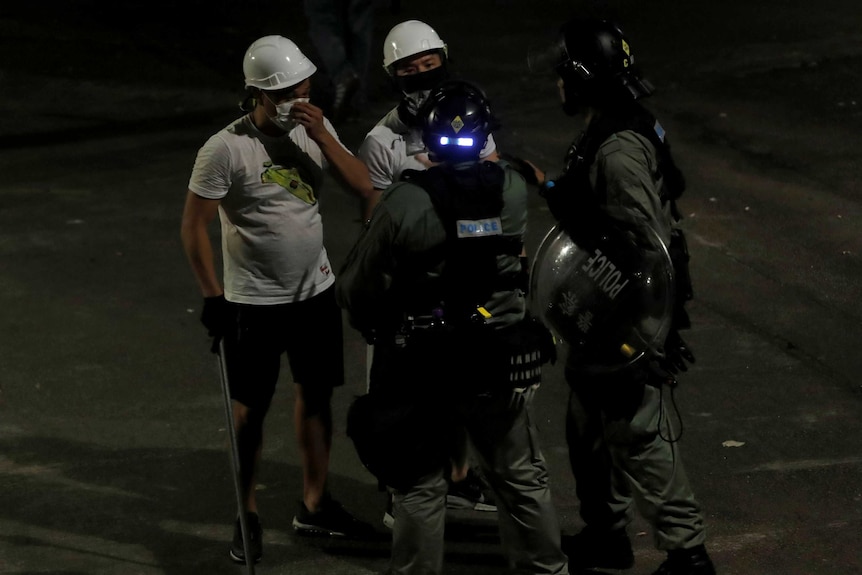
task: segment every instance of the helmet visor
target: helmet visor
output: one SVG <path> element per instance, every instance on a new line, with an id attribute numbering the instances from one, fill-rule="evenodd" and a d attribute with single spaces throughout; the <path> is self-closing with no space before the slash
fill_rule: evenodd
<path id="1" fill-rule="evenodd" d="M 527 63 L 530 74 L 536 76 L 545 76 L 554 75 L 559 67 L 568 61 L 568 57 L 564 41 L 558 29 L 552 32 L 544 34 L 540 37 L 534 39 L 528 47 L 527 56 Z"/>
<path id="2" fill-rule="evenodd" d="M 567 51 L 565 42 L 561 36 L 543 45 L 536 45 L 528 49 L 528 68 L 531 75 L 540 76 L 556 75 L 562 76 L 572 72 L 584 79 L 590 79 L 593 75 L 589 68 L 579 61 L 571 58 Z"/>

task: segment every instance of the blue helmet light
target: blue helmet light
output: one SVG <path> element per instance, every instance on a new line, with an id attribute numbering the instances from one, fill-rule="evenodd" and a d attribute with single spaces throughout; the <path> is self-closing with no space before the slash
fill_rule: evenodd
<path id="1" fill-rule="evenodd" d="M 460 147 L 465 147 L 472 148 L 474 144 L 474 139 L 467 137 L 462 137 L 451 139 L 447 136 L 441 136 L 439 142 L 443 146 L 448 146 L 453 144 Z"/>

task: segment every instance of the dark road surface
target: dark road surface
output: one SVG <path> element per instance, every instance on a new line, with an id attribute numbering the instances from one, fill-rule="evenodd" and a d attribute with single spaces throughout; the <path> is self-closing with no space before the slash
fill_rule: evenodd
<path id="1" fill-rule="evenodd" d="M 237 115 L 243 49 L 260 35 L 278 32 L 294 39 L 312 58 L 300 2 L 261 1 L 101 3 L 74 0 L 0 7 L 0 440 L 0 574 L 225 575 L 244 572 L 226 558 L 235 506 L 218 373 L 199 319 L 201 300 L 179 244 L 179 223 L 189 174 L 198 146 Z M 856 575 L 862 573 L 862 419 L 862 215 L 858 175 L 862 166 L 862 16 L 853 2 L 611 2 L 606 10 L 620 16 L 640 63 L 659 91 L 648 103 L 664 123 L 690 187 L 681 201 L 691 250 L 695 296 L 689 340 L 698 362 L 683 376 L 675 398 L 684 426 L 682 448 L 686 468 L 706 514 L 710 552 L 721 575 Z M 484 85 L 504 126 L 496 137 L 501 149 L 556 170 L 579 126 L 560 112 L 552 80 L 527 75 L 526 48 L 553 27 L 577 2 L 442 2 L 431 5 L 378 3 L 370 108 L 339 131 L 354 151 L 368 129 L 394 102 L 377 55 L 389 27 L 411 17 L 429 22 L 447 42 L 456 71 Z M 258 574 L 374 574 L 385 568 L 389 543 L 381 520 L 384 500 L 343 432 L 350 398 L 364 391 L 365 343 L 347 328 L 347 385 L 336 392 L 332 490 L 355 514 L 379 527 L 381 540 L 361 543 L 295 537 L 290 526 L 301 484 L 292 423 L 292 383 L 284 376 L 268 420 L 260 498 L 266 552 Z M 553 490 L 565 533 L 581 528 L 563 433 L 565 388 L 560 367 L 553 366 L 536 398 Z M 491 514 L 458 512 L 448 521 L 447 574 L 501 573 L 504 566 Z M 356 200 L 331 182 L 322 199 L 327 247 L 336 270 L 359 231 Z M 640 517 L 631 527 L 637 562 L 630 575 L 648 575 L 662 562 Z M 539 198 L 533 198 L 529 249 L 534 250 L 553 221 Z"/>

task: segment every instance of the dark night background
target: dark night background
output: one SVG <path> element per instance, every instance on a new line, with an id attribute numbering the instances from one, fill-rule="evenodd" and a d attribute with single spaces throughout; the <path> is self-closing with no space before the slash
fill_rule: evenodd
<path id="1" fill-rule="evenodd" d="M 237 116 L 243 51 L 256 37 L 274 33 L 289 36 L 314 60 L 300 1 L 6 2 L 0 9 L 0 537 L 0 574 L 229 574 L 243 571 L 226 559 L 234 503 L 218 375 L 198 318 L 200 298 L 179 243 L 179 221 L 194 154 L 206 138 Z M 695 294 L 689 340 L 699 360 L 682 379 L 675 399 L 685 426 L 682 448 L 686 468 L 706 514 L 709 550 L 721 575 L 851 575 L 862 572 L 862 354 L 860 162 L 862 138 L 862 15 L 850 0 L 683 2 L 441 1 L 426 4 L 377 0 L 369 109 L 338 128 L 343 141 L 354 151 L 367 131 L 396 101 L 380 64 L 382 39 L 395 23 L 415 17 L 433 25 L 448 44 L 454 70 L 484 85 L 503 124 L 497 140 L 501 149 L 556 170 L 579 125 L 560 112 L 553 80 L 528 75 L 525 53 L 574 11 L 617 16 L 628 34 L 640 65 L 659 90 L 647 103 L 665 125 L 690 186 L 681 201 L 692 257 Z M 270 413 L 261 481 L 265 555 L 257 573 L 376 574 L 385 567 L 389 541 L 380 520 L 384 500 L 343 433 L 349 399 L 364 390 L 364 341 L 346 330 L 347 385 L 335 394 L 336 430 L 331 479 L 333 490 L 354 513 L 380 527 L 381 541 L 366 544 L 297 538 L 289 526 L 300 484 L 291 413 L 292 389 L 285 375 Z M 535 405 L 564 532 L 581 528 L 563 434 L 565 386 L 559 364 L 549 369 Z M 491 515 L 454 512 L 447 530 L 447 574 L 499 573 L 503 565 Z M 358 231 L 356 201 L 332 182 L 322 200 L 327 246 L 336 270 Z M 631 526 L 637 563 L 631 575 L 651 574 L 662 559 L 640 517 Z M 538 198 L 533 198 L 528 248 L 535 250 L 553 220 Z M 314 98 L 327 102 L 326 75 L 320 71 Z"/>

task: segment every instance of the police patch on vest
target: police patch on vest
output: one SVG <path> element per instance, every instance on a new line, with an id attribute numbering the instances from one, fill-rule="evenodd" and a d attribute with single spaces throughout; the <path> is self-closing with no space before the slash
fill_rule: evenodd
<path id="1" fill-rule="evenodd" d="M 477 220 L 456 220 L 458 238 L 477 237 L 481 237 L 497 235 L 502 235 L 502 225 L 500 216 L 492 218 Z"/>

